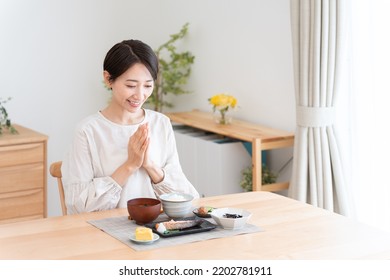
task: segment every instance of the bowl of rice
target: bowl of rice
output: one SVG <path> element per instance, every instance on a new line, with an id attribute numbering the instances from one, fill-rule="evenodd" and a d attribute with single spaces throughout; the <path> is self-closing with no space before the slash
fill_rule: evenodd
<path id="1" fill-rule="evenodd" d="M 163 194 L 158 198 L 160 199 L 162 203 L 162 207 L 165 214 L 171 218 L 182 218 L 190 214 L 192 211 L 193 206 L 192 205 L 192 201 L 194 198 L 192 195 L 184 193 L 165 193 L 167 194 Z"/>

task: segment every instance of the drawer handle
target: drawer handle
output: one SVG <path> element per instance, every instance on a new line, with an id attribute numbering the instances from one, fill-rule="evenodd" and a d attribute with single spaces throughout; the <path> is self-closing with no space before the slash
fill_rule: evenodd
<path id="1" fill-rule="evenodd" d="M 21 150 L 25 150 L 38 148 L 42 146 L 42 143 L 37 143 L 35 144 L 29 144 L 17 145 L 13 145 L 5 147 L 0 148 L 0 150 L 1 152 L 17 150 L 19 151 Z"/>
<path id="2" fill-rule="evenodd" d="M 24 172 L 28 169 L 33 170 L 43 170 L 44 168 L 44 166 L 41 161 L 36 163 L 26 164 L 6 167 L 2 167 L 0 170 L 0 175 L 2 171 L 5 173 L 11 172 L 14 171 L 20 171 Z"/>
<path id="3" fill-rule="evenodd" d="M 17 197 L 19 198 L 25 196 L 30 196 L 39 193 L 43 191 L 43 189 L 33 189 L 31 190 L 30 190 L 14 192 L 0 194 L 0 199 L 4 199 Z"/>
<path id="4" fill-rule="evenodd" d="M 31 170 L 43 170 L 44 166 L 42 163 L 42 161 L 40 162 L 23 164 L 19 165 L 2 167 L 0 170 L 0 175 L 2 171 L 3 172 L 5 173 L 15 171 L 20 171 L 25 172 Z"/>

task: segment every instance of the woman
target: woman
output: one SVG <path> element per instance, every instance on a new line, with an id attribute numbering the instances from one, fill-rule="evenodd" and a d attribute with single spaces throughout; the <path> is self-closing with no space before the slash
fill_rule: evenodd
<path id="1" fill-rule="evenodd" d="M 163 114 L 142 108 L 143 104 L 152 93 L 158 70 L 158 60 L 154 52 L 149 46 L 138 40 L 127 40 L 113 46 L 106 55 L 103 74 L 105 85 L 112 90 L 112 98 L 109 105 L 104 109 L 86 118 L 78 125 L 70 152 L 64 159 L 62 168 L 65 197 L 68 214 L 126 207 L 128 199 L 139 197 L 155 197 L 168 192 L 182 192 L 191 194 L 196 198 L 200 196 L 182 172 L 177 153 L 173 130 L 169 119 Z"/>

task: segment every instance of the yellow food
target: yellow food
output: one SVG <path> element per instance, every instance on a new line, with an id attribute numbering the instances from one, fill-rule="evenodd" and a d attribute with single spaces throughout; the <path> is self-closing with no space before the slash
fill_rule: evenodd
<path id="1" fill-rule="evenodd" d="M 135 231 L 135 236 L 136 240 L 143 241 L 148 241 L 153 240 L 153 234 L 151 229 L 150 228 L 142 227 L 137 227 Z"/>

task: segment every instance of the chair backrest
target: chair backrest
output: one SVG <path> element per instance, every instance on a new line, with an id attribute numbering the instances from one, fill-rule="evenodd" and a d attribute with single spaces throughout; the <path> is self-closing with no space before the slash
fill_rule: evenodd
<path id="1" fill-rule="evenodd" d="M 61 206 L 63 215 L 67 215 L 67 211 L 65 201 L 64 191 L 62 181 L 62 175 L 61 171 L 62 161 L 57 161 L 59 162 L 55 162 L 50 165 L 50 173 L 53 177 L 57 178 L 58 187 L 59 191 Z"/>

